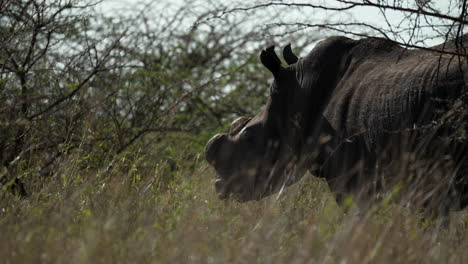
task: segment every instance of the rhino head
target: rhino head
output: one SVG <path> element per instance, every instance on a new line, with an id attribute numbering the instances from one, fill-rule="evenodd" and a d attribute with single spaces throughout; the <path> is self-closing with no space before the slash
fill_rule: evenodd
<path id="1" fill-rule="evenodd" d="M 289 65 L 288 67 L 283 67 L 272 46 L 261 52 L 260 59 L 263 65 L 273 74 L 274 80 L 270 87 L 270 95 L 265 108 L 254 117 L 242 117 L 235 120 L 232 124 L 229 132 L 215 135 L 207 144 L 205 151 L 207 162 L 214 167 L 216 171 L 215 187 L 219 197 L 225 199 L 232 197 L 240 201 L 258 200 L 264 197 L 279 191 L 284 187 L 293 183 L 304 174 L 305 169 L 299 165 L 300 147 L 307 143 L 297 139 L 303 139 L 303 118 L 300 114 L 303 106 L 297 98 L 306 96 L 301 88 L 300 75 L 296 63 L 298 59 L 292 52 L 289 45 L 283 49 L 283 56 Z"/>

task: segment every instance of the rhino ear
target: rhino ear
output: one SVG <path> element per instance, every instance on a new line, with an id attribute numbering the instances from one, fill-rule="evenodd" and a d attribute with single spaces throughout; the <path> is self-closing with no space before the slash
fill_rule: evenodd
<path id="1" fill-rule="evenodd" d="M 293 53 L 291 48 L 291 44 L 289 44 L 285 46 L 283 50 L 283 57 L 288 64 L 289 65 L 296 63 L 298 61 L 298 57 Z"/>
<path id="2" fill-rule="evenodd" d="M 282 68 L 280 59 L 279 59 L 274 50 L 274 46 L 271 46 L 266 49 L 262 51 L 260 55 L 260 59 L 262 63 L 266 68 L 270 70 L 276 79 L 279 75 L 279 73 Z"/>

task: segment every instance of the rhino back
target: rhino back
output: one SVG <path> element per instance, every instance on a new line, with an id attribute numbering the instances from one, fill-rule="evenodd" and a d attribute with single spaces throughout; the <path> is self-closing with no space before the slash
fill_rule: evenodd
<path id="1" fill-rule="evenodd" d="M 450 107 L 450 103 L 465 91 L 466 70 L 465 61 L 460 61 L 457 57 L 432 53 L 424 51 L 410 51 L 383 40 L 371 40 L 375 43 L 357 45 L 352 54 L 352 60 L 347 71 L 341 79 L 331 96 L 329 103 L 325 110 L 324 114 L 332 126 L 345 137 L 357 134 L 363 134 L 369 147 L 374 148 L 385 141 L 386 135 L 409 128 L 427 123 L 435 119 Z"/>

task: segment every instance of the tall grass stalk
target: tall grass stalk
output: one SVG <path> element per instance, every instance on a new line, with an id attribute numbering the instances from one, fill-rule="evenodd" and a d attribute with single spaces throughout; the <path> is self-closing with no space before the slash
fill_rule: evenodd
<path id="1" fill-rule="evenodd" d="M 280 197 L 274 196 L 261 201 L 242 204 L 236 202 L 218 200 L 213 189 L 214 172 L 203 162 L 195 159 L 195 169 L 173 170 L 163 164 L 148 165 L 146 158 L 134 154 L 132 160 L 122 159 L 115 161 L 111 167 L 100 170 L 78 169 L 77 160 L 66 160 L 53 178 L 29 187 L 36 188 L 29 197 L 20 199 L 6 192 L 1 192 L 0 209 L 0 258 L 2 263 L 280 263 L 465 263 L 468 258 L 468 214 L 462 213 L 452 214 L 449 226 L 441 227 L 412 209 L 389 202 L 379 203 L 364 213 L 357 213 L 356 208 L 345 211 L 337 206 L 324 181 L 306 177 L 299 183 L 287 189 Z"/>

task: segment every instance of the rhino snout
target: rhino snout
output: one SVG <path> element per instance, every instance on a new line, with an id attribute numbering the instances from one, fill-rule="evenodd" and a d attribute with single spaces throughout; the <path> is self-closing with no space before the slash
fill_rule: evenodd
<path id="1" fill-rule="evenodd" d="M 226 134 L 218 134 L 212 137 L 208 142 L 205 149 L 205 156 L 207 161 L 210 165 L 214 166 L 216 161 L 219 154 L 219 151 L 221 147 L 226 140 Z"/>

